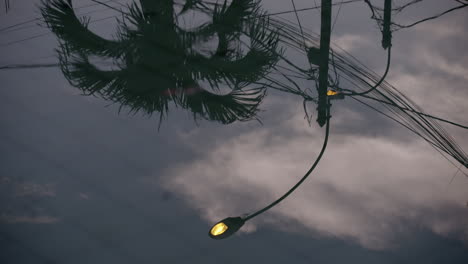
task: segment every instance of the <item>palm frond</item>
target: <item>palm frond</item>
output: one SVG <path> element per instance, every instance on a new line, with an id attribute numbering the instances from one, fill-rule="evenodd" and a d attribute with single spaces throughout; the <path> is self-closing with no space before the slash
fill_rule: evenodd
<path id="1" fill-rule="evenodd" d="M 258 107 L 265 95 L 265 86 L 245 90 L 244 87 L 263 77 L 278 60 L 276 49 L 279 37 L 273 32 L 268 33 L 266 28 L 268 21 L 251 19 L 252 12 L 258 12 L 258 2 L 249 0 L 235 0 L 229 6 L 226 2 L 217 9 L 214 20 L 217 24 L 211 28 L 211 34 L 218 35 L 224 49 L 233 44 L 237 45 L 237 53 L 226 55 L 219 52 L 210 57 L 206 57 L 196 52 L 193 47 L 197 38 L 178 30 L 171 10 L 155 9 L 160 3 L 146 2 L 140 6 L 134 3 L 128 6 L 125 23 L 121 21 L 116 41 L 106 41 L 88 30 L 86 21 L 79 21 L 74 13 L 70 2 L 63 0 L 52 0 L 43 6 L 43 14 L 53 32 L 61 39 L 59 52 L 60 66 L 67 80 L 86 95 L 95 95 L 117 103 L 133 112 L 143 112 L 150 115 L 156 112 L 160 113 L 160 119 L 167 115 L 169 102 L 191 111 L 195 118 L 202 118 L 226 124 L 241 120 L 249 120 L 256 117 Z M 112 58 L 117 70 L 103 70 L 87 59 L 93 55 Z M 234 38 L 244 33 L 251 38 L 250 50 L 243 57 L 238 49 L 242 43 Z M 218 89 L 222 86 L 231 88 L 231 92 L 223 95 L 209 92 L 209 89 Z M 204 89 L 198 84 L 201 80 L 206 82 L 211 86 Z M 165 1 L 164 5 L 168 5 L 173 1 Z M 114 48 L 120 52 L 115 54 Z"/>
<path id="2" fill-rule="evenodd" d="M 72 1 L 68 0 L 42 0 L 41 9 L 41 13 L 46 23 L 47 27 L 51 29 L 61 41 L 66 42 L 69 49 L 100 55 L 115 56 L 119 56 L 122 51 L 122 43 L 115 41 L 105 39 L 90 31 L 87 27 L 89 20 L 85 18 L 81 20 L 77 18 L 72 5 Z"/>
<path id="3" fill-rule="evenodd" d="M 203 41 L 217 33 L 220 43 L 236 40 L 243 31 L 245 23 L 253 17 L 257 17 L 260 12 L 259 2 L 256 0 L 234 0 L 229 5 L 227 0 L 226 0 L 221 4 L 216 4 L 210 15 L 212 15 L 212 22 L 203 24 L 190 31 L 186 31 L 177 26 L 177 31 L 178 35 L 185 40 L 187 40 L 193 43 L 197 41 Z"/>
<path id="4" fill-rule="evenodd" d="M 216 83 L 224 81 L 241 86 L 254 82 L 264 77 L 273 67 L 279 60 L 281 53 L 276 50 L 279 39 L 277 32 L 269 32 L 263 28 L 261 24 L 251 25 L 249 36 L 251 36 L 251 41 L 250 50 L 242 57 L 238 56 L 233 59 L 220 56 L 215 56 L 208 58 L 195 54 L 187 55 L 187 68 L 189 66 L 193 76 L 199 78 Z"/>
<path id="5" fill-rule="evenodd" d="M 246 90 L 237 90 L 225 95 L 214 94 L 202 89 L 195 83 L 190 94 L 185 93 L 181 95 L 180 102 L 183 108 L 190 109 L 195 117 L 193 118 L 201 117 L 207 120 L 219 122 L 223 124 L 229 124 L 236 121 L 247 121 L 257 118 L 258 108 L 265 95 L 266 91 L 263 87 Z"/>
<path id="6" fill-rule="evenodd" d="M 157 111 L 163 115 L 167 112 L 168 104 L 173 98 L 168 91 L 170 87 L 174 87 L 173 81 L 164 76 L 158 75 L 153 72 L 144 71 L 136 66 L 117 70 L 101 70 L 95 65 L 90 62 L 86 56 L 82 55 L 72 55 L 62 52 L 59 57 L 62 71 L 70 84 L 80 89 L 84 95 L 96 95 L 110 101 L 117 102 L 122 105 L 129 107 L 132 112 L 142 111 L 149 115 Z"/>

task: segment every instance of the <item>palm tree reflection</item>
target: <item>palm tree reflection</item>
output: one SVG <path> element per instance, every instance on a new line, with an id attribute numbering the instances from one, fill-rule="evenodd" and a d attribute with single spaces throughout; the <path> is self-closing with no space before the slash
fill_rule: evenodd
<path id="1" fill-rule="evenodd" d="M 235 0 L 230 3 L 213 4 L 211 9 L 199 1 L 187 1 L 178 13 L 173 0 L 140 0 L 140 5 L 134 3 L 128 7 L 128 11 L 119 23 L 118 32 L 115 40 L 108 40 L 87 29 L 88 21 L 80 21 L 74 13 L 71 0 L 52 0 L 43 3 L 42 14 L 49 28 L 56 34 L 60 41 L 59 55 L 61 68 L 68 81 L 87 95 L 97 95 L 128 107 L 133 111 L 143 111 L 149 114 L 159 111 L 161 119 L 167 114 L 170 103 L 192 111 L 195 118 L 200 117 L 225 124 L 240 120 L 247 120 L 255 118 L 259 105 L 265 94 L 265 86 L 261 84 L 257 87 L 248 86 L 265 76 L 278 60 L 277 46 L 278 42 L 278 34 L 268 29 L 269 20 L 257 18 L 261 12 L 257 2 L 252 0 Z M 205 23 L 189 30 L 182 27 L 178 20 L 189 10 L 209 13 L 212 17 L 211 23 Z M 102 69 L 90 59 L 94 56 L 111 59 L 115 69 Z M 208 44 L 216 43 L 216 48 L 207 54 L 199 50 Z M 230 91 L 225 94 L 219 94 L 225 89 Z"/>

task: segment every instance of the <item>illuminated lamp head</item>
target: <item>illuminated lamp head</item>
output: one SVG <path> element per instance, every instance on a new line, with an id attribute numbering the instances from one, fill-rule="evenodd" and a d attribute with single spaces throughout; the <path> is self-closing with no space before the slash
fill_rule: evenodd
<path id="1" fill-rule="evenodd" d="M 214 239 L 222 239 L 226 238 L 230 236 L 236 232 L 242 227 L 245 222 L 241 217 L 229 217 L 222 220 L 217 223 L 211 228 L 209 232 L 209 236 Z"/>
<path id="2" fill-rule="evenodd" d="M 342 93 L 338 91 L 332 90 L 331 89 L 327 91 L 327 95 L 329 98 L 331 100 L 344 99 L 345 95 Z"/>
<path id="3" fill-rule="evenodd" d="M 327 93 L 328 96 L 331 96 L 339 94 L 337 91 L 332 90 L 328 90 Z"/>

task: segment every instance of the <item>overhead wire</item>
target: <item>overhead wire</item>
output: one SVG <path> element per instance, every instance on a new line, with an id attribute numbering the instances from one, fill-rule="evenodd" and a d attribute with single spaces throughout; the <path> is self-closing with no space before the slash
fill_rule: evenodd
<path id="1" fill-rule="evenodd" d="M 436 146 L 453 157 L 458 161 L 466 166 L 468 164 L 466 155 L 456 143 L 442 127 L 435 122 L 425 119 L 433 117 L 416 110 L 417 106 L 401 93 L 387 83 L 382 80 L 381 91 L 372 89 L 366 93 L 372 93 L 378 95 L 380 101 L 386 101 L 388 105 L 398 108 L 399 112 L 392 111 L 394 115 L 406 122 L 407 126 L 418 130 L 424 138 L 429 140 Z M 345 51 L 341 50 L 341 54 L 337 53 L 334 63 L 336 63 L 336 68 L 341 72 L 340 77 L 346 76 L 350 79 L 357 81 L 354 85 L 360 89 L 364 86 L 375 87 L 375 83 L 379 83 L 373 72 L 360 62 Z M 272 30 L 281 30 L 282 43 L 302 54 L 306 51 L 302 49 L 302 44 L 306 38 L 313 43 L 317 43 L 318 38 L 302 29 L 298 30 L 295 24 L 279 17 L 270 18 Z M 304 91 L 292 80 L 290 75 L 282 74 L 286 82 L 269 77 L 265 79 L 275 85 L 281 90 L 286 91 L 297 91 L 294 93 L 313 98 L 313 95 L 306 95 Z M 296 72 L 295 78 L 309 79 L 311 76 L 307 70 L 300 67 L 283 56 L 281 59 L 287 67 L 291 67 L 291 73 Z M 296 13 L 300 11 L 296 9 L 291 11 Z M 276 14 L 285 14 L 286 12 L 277 12 Z M 347 1 L 348 3 L 357 1 Z M 269 14 L 270 17 L 275 14 Z M 370 84 L 374 82 L 374 86 Z"/>
<path id="2" fill-rule="evenodd" d="M 42 17 L 38 17 L 31 19 L 11 25 L 1 28 L 0 27 L 0 32 L 2 32 L 9 29 L 26 24 L 40 20 L 42 20 Z M 84 8 L 96 6 L 101 4 L 97 3 L 93 3 L 95 4 L 91 4 L 75 7 L 74 10 L 79 10 Z M 106 1 L 101 2 L 103 3 L 107 3 L 111 2 L 120 3 L 121 0 L 108 0 Z"/>
<path id="3" fill-rule="evenodd" d="M 109 0 L 107 1 L 100 1 L 96 3 L 74 8 L 74 10 L 77 10 L 85 8 L 90 7 L 101 5 L 104 5 L 108 8 L 104 9 L 99 9 L 91 10 L 87 12 L 78 15 L 86 15 L 106 10 L 110 9 L 109 8 L 107 3 L 111 2 L 121 4 L 118 0 Z M 0 47 L 6 47 L 11 45 L 38 38 L 53 34 L 49 31 L 24 38 L 10 41 L 5 43 L 0 43 Z M 19 28 L 12 28 L 16 25 L 14 25 L 3 28 L 2 30 L 7 33 L 12 32 L 19 30 L 34 27 L 32 26 L 27 26 Z M 116 17 L 115 15 L 109 16 L 92 20 L 88 23 L 94 23 L 110 19 Z M 36 19 L 29 20 L 23 23 L 15 24 L 18 25 L 22 25 L 28 22 L 39 21 L 43 23 L 45 21 L 41 18 L 34 18 Z M 114 8 L 114 10 L 121 12 L 121 10 Z M 38 25 L 43 25 L 42 23 Z"/>
<path id="4" fill-rule="evenodd" d="M 355 100 L 382 115 L 397 123 L 406 128 L 415 134 L 428 143 L 433 148 L 444 158 L 453 166 L 458 169 L 458 166 L 451 160 L 445 156 L 443 152 L 431 141 L 422 135 L 416 130 L 409 125 L 404 122 L 398 120 L 394 117 L 371 105 L 355 97 L 349 97 L 354 100 Z M 461 171 L 464 175 L 468 177 L 468 174 L 462 171 Z M 462 164 L 458 165 L 461 166 Z"/>
<path id="5" fill-rule="evenodd" d="M 3 33 L 9 33 L 19 31 L 26 29 L 35 27 L 40 26 L 45 26 L 45 21 L 41 18 L 40 18 L 38 23 L 37 24 L 27 25 L 21 27 L 17 27 L 9 29 L 4 30 Z M 108 10 L 108 8 L 106 7 L 104 8 L 96 9 L 86 12 L 77 14 L 77 15 L 82 16 L 87 15 L 98 12 Z M 115 3 L 117 3 L 116 1 Z"/>
<path id="6" fill-rule="evenodd" d="M 407 109 L 409 108 L 399 106 L 391 103 L 387 101 L 372 97 L 367 95 L 363 95 L 363 97 L 380 102 L 381 103 L 389 105 L 394 107 L 398 107 L 401 110 L 408 111 L 421 115 L 446 123 L 465 129 L 468 129 L 468 125 L 464 125 L 445 119 L 432 115 L 417 111 L 413 109 Z"/>
<path id="7" fill-rule="evenodd" d="M 396 107 L 403 107 L 398 111 L 390 110 L 396 117 L 402 119 L 401 124 L 414 131 L 420 131 L 419 133 L 424 139 L 451 156 L 466 167 L 468 159 L 464 152 L 440 125 L 435 122 L 427 120 L 426 117 L 431 118 L 434 116 L 418 114 L 423 112 L 414 109 L 418 107 L 401 93 L 395 93 L 396 89 L 390 86 L 380 77 L 381 83 L 386 87 L 382 90 L 386 93 L 383 94 L 374 88 L 366 93 L 376 93 L 390 104 L 392 104 Z M 376 78 L 373 72 L 366 67 L 361 67 L 362 63 L 352 56 L 350 61 L 345 51 L 343 55 L 338 55 L 337 68 L 344 74 L 359 82 L 358 88 L 362 90 L 362 86 L 376 87 L 375 83 L 379 83 L 379 79 Z M 276 24 L 287 34 L 286 40 L 290 46 L 295 46 L 293 43 L 302 38 L 302 32 L 298 31 L 297 27 L 286 25 L 290 22 L 280 22 Z M 405 112 L 412 109 L 414 116 Z M 296 51 L 301 52 L 296 46 Z M 341 56 L 346 55 L 346 59 Z M 374 85 L 369 84 L 373 81 Z M 357 60 L 357 63 L 352 62 Z"/>
<path id="8" fill-rule="evenodd" d="M 38 34 L 25 38 L 4 43 L 0 43 L 0 47 L 4 47 L 19 43 L 33 39 L 39 38 L 48 35 L 52 32 L 48 32 L 46 33 Z M 320 6 L 315 7 L 305 8 L 296 10 L 291 10 L 273 13 L 258 16 L 258 18 L 273 16 L 297 12 L 301 12 L 320 8 Z M 13 28 L 17 26 L 40 20 L 43 18 L 36 18 L 5 27 L 0 29 L 0 32 Z M 75 10 L 93 6 L 100 5 L 104 3 L 114 2 L 121 3 L 116 0 L 108 0 L 106 1 L 100 1 L 93 4 L 86 5 L 84 6 L 76 7 Z M 109 19 L 116 16 L 110 16 L 101 19 L 97 19 L 89 22 L 91 23 L 97 22 Z M 345 4 L 358 2 L 363 0 L 348 0 L 348 1 L 341 2 Z M 209 4 L 214 4 L 213 2 Z M 337 4 L 332 4 L 335 5 Z M 7 31 L 10 32 L 12 31 Z"/>
<path id="9" fill-rule="evenodd" d="M 0 43 L 0 47 L 4 47 L 19 43 L 24 42 L 29 40 L 38 38 L 49 35 L 53 35 L 52 34 L 51 32 L 46 32 L 44 33 L 43 33 L 35 35 L 25 38 L 8 42 L 6 43 Z M 94 23 L 117 17 L 115 15 L 111 15 L 103 18 L 92 20 L 91 19 L 90 23 Z"/>
<path id="10" fill-rule="evenodd" d="M 342 7 L 343 1 L 344 0 L 342 0 L 340 4 L 336 15 L 335 16 L 332 27 L 331 28 L 331 32 L 333 32 L 333 30 L 337 21 Z"/>
<path id="11" fill-rule="evenodd" d="M 436 15 L 426 18 L 420 20 L 407 25 L 403 25 L 395 23 L 392 23 L 392 25 L 397 27 L 399 28 L 395 30 L 399 30 L 405 28 L 409 28 L 424 22 L 431 20 L 436 19 L 440 17 L 453 11 L 467 7 L 468 7 L 468 2 L 467 4 L 456 1 L 462 4 L 444 11 Z"/>

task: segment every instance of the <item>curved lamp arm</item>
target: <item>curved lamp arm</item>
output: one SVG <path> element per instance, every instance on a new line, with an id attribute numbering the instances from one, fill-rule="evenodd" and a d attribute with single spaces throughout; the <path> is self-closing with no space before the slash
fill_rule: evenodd
<path id="1" fill-rule="evenodd" d="M 330 124 L 329 126 L 330 116 L 330 104 L 328 98 L 327 99 L 327 118 L 325 136 L 322 148 L 318 156 L 315 161 L 311 167 L 301 179 L 287 192 L 282 196 L 273 202 L 269 205 L 255 212 L 244 217 L 243 218 L 244 221 L 247 221 L 263 213 L 279 203 L 283 200 L 298 188 L 308 177 L 311 173 L 316 167 L 321 159 L 324 153 L 327 146 L 329 135 L 329 130 Z"/>
<path id="2" fill-rule="evenodd" d="M 327 97 L 327 103 L 326 112 L 327 116 L 326 129 L 325 136 L 322 148 L 317 158 L 314 163 L 311 167 L 301 179 L 287 192 L 282 196 L 267 206 L 253 213 L 246 216 L 236 217 L 229 217 L 222 220 L 217 223 L 211 228 L 209 232 L 209 236 L 214 239 L 223 239 L 229 237 L 241 228 L 245 222 L 263 213 L 279 203 L 283 200 L 288 196 L 302 184 L 316 167 L 322 157 L 327 146 L 329 136 L 330 118 L 330 106 L 331 106 L 329 97 Z"/>

